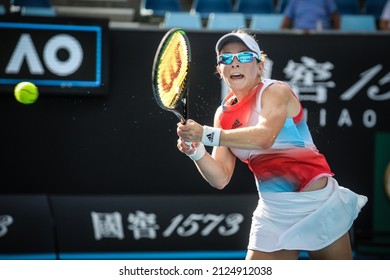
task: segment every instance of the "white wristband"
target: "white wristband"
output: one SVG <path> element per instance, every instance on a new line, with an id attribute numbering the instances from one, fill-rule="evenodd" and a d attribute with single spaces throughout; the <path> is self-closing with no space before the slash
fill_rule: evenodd
<path id="1" fill-rule="evenodd" d="M 206 151 L 205 147 L 201 142 L 199 146 L 195 148 L 195 152 L 192 154 L 188 155 L 188 157 L 192 159 L 194 161 L 200 160 L 204 155 L 205 155 Z"/>
<path id="2" fill-rule="evenodd" d="M 210 127 L 205 125 L 203 128 L 202 140 L 201 141 L 204 145 L 209 146 L 219 146 L 220 144 L 220 137 L 222 130 L 221 128 Z"/>

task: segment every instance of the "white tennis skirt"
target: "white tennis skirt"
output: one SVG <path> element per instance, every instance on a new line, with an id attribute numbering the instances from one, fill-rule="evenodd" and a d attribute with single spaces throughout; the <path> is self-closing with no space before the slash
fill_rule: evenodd
<path id="1" fill-rule="evenodd" d="M 337 181 L 333 178 L 329 176 L 327 186 L 321 190 L 302 192 L 260 192 L 260 198 L 256 209 L 253 214 L 252 222 L 249 240 L 248 249 L 266 252 L 271 252 L 284 249 L 289 250 L 319 250 L 329 245 L 348 232 L 361 209 L 367 202 L 367 197 L 356 193 L 346 188 L 339 186 Z"/>

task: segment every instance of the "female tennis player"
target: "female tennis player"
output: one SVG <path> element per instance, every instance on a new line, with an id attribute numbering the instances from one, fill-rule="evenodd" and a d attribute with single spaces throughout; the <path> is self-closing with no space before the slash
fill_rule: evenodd
<path id="1" fill-rule="evenodd" d="M 191 119 L 185 124 L 177 123 L 178 149 L 192 159 L 204 179 L 217 189 L 223 189 L 229 182 L 232 176 L 237 158 L 246 163 L 254 175 L 259 196 L 258 205 L 253 214 L 246 259 L 282 259 L 287 260 L 299 258 L 300 251 L 307 251 L 311 259 L 352 259 L 349 231 L 354 221 L 367 201 L 367 197 L 355 193 L 349 189 L 339 186 L 324 156 L 317 150 L 303 116 L 303 109 L 297 96 L 285 82 L 262 78 L 266 56 L 261 50 L 253 35 L 240 30 L 223 35 L 218 41 L 215 48 L 217 59 L 216 69 L 220 76 L 227 84 L 231 91 L 222 102 L 221 106 L 216 110 L 213 127 L 202 125 Z M 205 150 L 205 145 L 214 147 L 211 155 Z M 184 141 L 194 142 L 188 146 Z"/>

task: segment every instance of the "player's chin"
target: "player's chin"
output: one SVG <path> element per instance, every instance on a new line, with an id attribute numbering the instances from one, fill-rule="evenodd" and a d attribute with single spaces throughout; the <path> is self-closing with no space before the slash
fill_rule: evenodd
<path id="1" fill-rule="evenodd" d="M 242 82 L 232 82 L 234 83 L 230 83 L 230 89 L 234 92 L 242 91 L 246 89 L 248 87 Z"/>

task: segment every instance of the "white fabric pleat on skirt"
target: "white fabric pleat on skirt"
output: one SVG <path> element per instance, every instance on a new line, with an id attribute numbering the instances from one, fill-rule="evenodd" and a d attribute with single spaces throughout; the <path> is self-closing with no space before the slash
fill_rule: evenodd
<path id="1" fill-rule="evenodd" d="M 321 190 L 304 192 L 268 192 L 260 193 L 260 197 L 258 205 L 253 215 L 250 235 L 248 249 L 269 252 L 285 249 L 290 250 L 316 250 L 321 249 L 329 245 L 346 233 L 351 227 L 362 208 L 367 202 L 367 197 L 362 195 L 357 194 L 349 189 L 339 186 L 338 182 L 333 178 L 329 176 L 327 186 Z"/>

